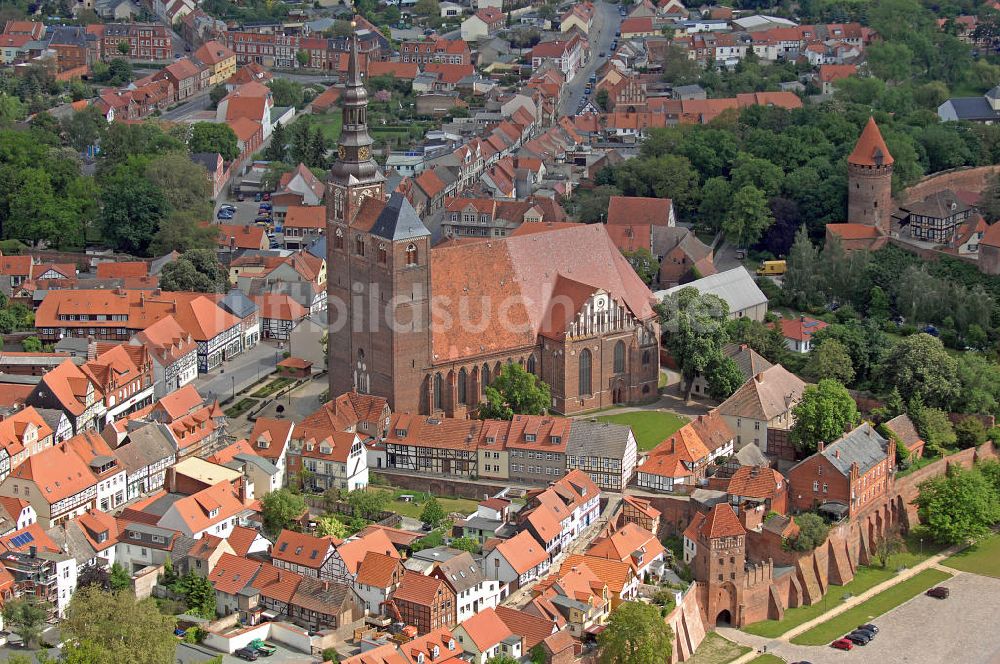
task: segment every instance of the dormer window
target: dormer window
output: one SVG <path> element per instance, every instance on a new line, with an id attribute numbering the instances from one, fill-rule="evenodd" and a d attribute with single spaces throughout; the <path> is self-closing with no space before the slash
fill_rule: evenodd
<path id="1" fill-rule="evenodd" d="M 528 442 L 535 442 L 536 438 L 535 434 L 525 434 L 525 441 Z"/>
<path id="2" fill-rule="evenodd" d="M 320 452 L 325 455 L 328 455 L 332 453 L 332 448 L 328 445 L 323 444 L 320 448 Z"/>
<path id="3" fill-rule="evenodd" d="M 219 508 L 215 508 L 211 510 L 210 509 L 209 516 L 210 518 L 214 518 L 218 516 L 219 512 Z"/>
<path id="4" fill-rule="evenodd" d="M 454 639 L 450 639 L 448 643 L 448 649 L 452 651 L 456 649 L 456 644 Z"/>
<path id="5" fill-rule="evenodd" d="M 423 653 L 418 653 L 417 656 L 416 660 L 417 664 L 424 664 L 425 659 Z"/>
<path id="6" fill-rule="evenodd" d="M 399 438 L 405 438 L 406 436 L 406 430 L 404 429 L 396 429 L 394 432 L 395 436 Z"/>
<path id="7" fill-rule="evenodd" d="M 431 651 L 431 655 L 432 659 L 436 659 L 439 657 L 440 651 L 438 646 L 434 644 Z"/>
<path id="8" fill-rule="evenodd" d="M 269 447 L 269 442 L 265 439 L 262 438 L 258 440 L 257 444 L 258 448 L 263 449 L 265 449 Z"/>
<path id="9" fill-rule="evenodd" d="M 552 436 L 550 437 L 552 445 L 553 444 L 561 444 L 561 437 L 559 436 Z"/>
<path id="10" fill-rule="evenodd" d="M 306 444 L 306 451 L 311 452 L 314 450 L 314 444 L 310 442 Z"/>

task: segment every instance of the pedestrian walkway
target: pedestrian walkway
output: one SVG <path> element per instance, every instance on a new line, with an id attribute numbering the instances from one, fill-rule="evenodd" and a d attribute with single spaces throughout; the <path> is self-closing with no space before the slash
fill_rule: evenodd
<path id="1" fill-rule="evenodd" d="M 945 570 L 953 575 L 959 572 L 953 569 L 941 567 L 940 563 L 963 548 L 963 546 L 955 545 L 929 558 L 860 594 L 842 602 L 828 611 L 813 619 L 792 628 L 777 638 L 770 638 L 753 635 L 731 627 L 717 627 L 717 632 L 723 637 L 739 644 L 752 647 L 752 651 L 729 664 L 743 664 L 751 661 L 761 653 L 765 647 L 769 653 L 788 658 L 792 661 L 802 658 L 802 649 L 814 646 L 793 646 L 791 639 L 821 624 L 927 569 L 933 568 Z"/>

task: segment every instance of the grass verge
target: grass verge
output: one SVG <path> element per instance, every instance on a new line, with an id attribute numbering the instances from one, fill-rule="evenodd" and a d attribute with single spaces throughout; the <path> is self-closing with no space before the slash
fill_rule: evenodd
<path id="1" fill-rule="evenodd" d="M 599 421 L 603 421 L 631 426 L 639 450 L 651 450 L 658 444 L 671 435 L 689 421 L 687 418 L 672 413 L 660 411 L 635 411 L 620 414 L 596 417 Z"/>
<path id="2" fill-rule="evenodd" d="M 887 589 L 862 603 L 799 635 L 792 639 L 792 644 L 817 646 L 823 645 L 843 636 L 859 625 L 870 621 L 895 608 L 932 587 L 950 578 L 951 574 L 932 568 L 922 571 L 914 576 Z"/>
<path id="3" fill-rule="evenodd" d="M 772 654 L 765 654 L 751 660 L 749 664 L 785 664 L 785 660 Z"/>
<path id="4" fill-rule="evenodd" d="M 232 406 L 224 411 L 225 415 L 229 418 L 235 418 L 241 415 L 257 404 L 257 400 L 253 398 L 242 398 Z"/>
<path id="5" fill-rule="evenodd" d="M 715 632 L 709 632 L 690 659 L 685 664 L 726 664 L 740 657 L 752 649 L 747 646 L 742 646 L 726 639 Z"/>
<path id="6" fill-rule="evenodd" d="M 954 569 L 996 578 L 1000 578 L 1000 535 L 994 535 L 944 560 L 941 564 Z"/>
<path id="7" fill-rule="evenodd" d="M 280 377 L 272 381 L 263 387 L 254 392 L 249 396 L 256 397 L 267 397 L 288 386 L 294 383 L 295 379 L 284 377 Z"/>

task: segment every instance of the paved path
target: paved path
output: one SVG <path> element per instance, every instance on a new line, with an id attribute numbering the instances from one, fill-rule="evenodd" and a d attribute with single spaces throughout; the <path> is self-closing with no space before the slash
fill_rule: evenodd
<path id="1" fill-rule="evenodd" d="M 722 636 L 736 643 L 752 647 L 752 651 L 729 664 L 742 664 L 752 661 L 766 646 L 767 652 L 786 658 L 788 662 L 804 658 L 803 648 L 812 648 L 816 646 L 796 646 L 790 643 L 791 639 L 823 623 L 855 606 L 917 574 L 926 569 L 935 568 L 943 569 L 954 575 L 959 573 L 956 569 L 940 567 L 939 563 L 962 548 L 961 546 L 953 546 L 927 559 L 860 594 L 840 603 L 817 617 L 793 628 L 776 638 L 761 637 L 730 627 L 718 627 L 717 632 Z"/>
<path id="2" fill-rule="evenodd" d="M 241 392 L 276 370 L 276 365 L 280 358 L 280 350 L 262 341 L 251 349 L 223 363 L 223 367 L 208 374 L 200 374 L 194 383 L 200 394 L 208 400 L 217 398 L 221 401 Z"/>
<path id="3" fill-rule="evenodd" d="M 585 88 L 591 74 L 607 60 L 610 53 L 610 47 L 615 38 L 615 34 L 621 24 L 622 18 L 619 13 L 619 5 L 606 2 L 597 2 L 597 9 L 589 37 L 591 58 L 569 83 L 565 87 L 558 115 L 574 116 L 584 96 Z M 604 53 L 605 57 L 600 57 L 600 53 Z"/>

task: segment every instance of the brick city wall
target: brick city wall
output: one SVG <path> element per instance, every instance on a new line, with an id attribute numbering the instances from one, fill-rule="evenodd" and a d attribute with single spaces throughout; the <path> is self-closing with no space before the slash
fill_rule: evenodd
<path id="1" fill-rule="evenodd" d="M 903 205 L 922 200 L 928 196 L 946 189 L 957 190 L 980 191 L 984 189 L 989 178 L 1000 171 L 1000 165 L 989 165 L 984 167 L 956 169 L 946 171 L 926 177 L 906 190 L 899 198 L 899 203 Z"/>
<path id="2" fill-rule="evenodd" d="M 471 482 L 425 476 L 418 476 L 370 469 L 370 473 L 383 479 L 395 487 L 408 490 L 430 492 L 437 496 L 465 498 L 478 501 L 492 496 L 509 487 L 482 481 Z M 372 487 L 378 489 L 378 484 Z"/>

